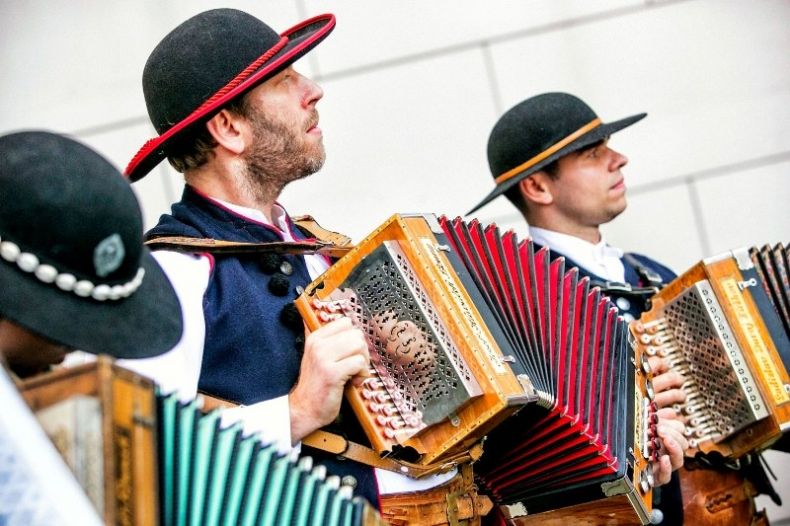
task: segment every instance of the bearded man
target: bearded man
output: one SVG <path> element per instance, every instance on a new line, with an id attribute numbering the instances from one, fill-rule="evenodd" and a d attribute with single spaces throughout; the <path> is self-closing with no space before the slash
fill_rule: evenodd
<path id="1" fill-rule="evenodd" d="M 203 12 L 178 26 L 160 42 L 148 59 L 142 78 L 148 113 L 159 136 L 146 143 L 125 170 L 132 182 L 144 176 L 165 157 L 184 176 L 186 185 L 182 197 L 148 234 L 149 239 L 181 237 L 246 243 L 295 242 L 309 238 L 276 201 L 286 184 L 320 170 L 326 156 L 316 107 L 324 92 L 317 84 L 295 70 L 291 64 L 323 40 L 336 25 L 332 14 L 309 19 L 280 35 L 255 17 L 237 10 L 220 9 Z M 184 310 L 185 334 L 176 351 L 187 376 L 193 377 L 197 390 L 243 405 L 248 429 L 263 429 L 265 437 L 289 446 L 337 419 L 346 382 L 367 375 L 369 356 L 364 336 L 348 319 L 336 320 L 305 337 L 303 324 L 292 303 L 303 287 L 327 269 L 331 261 L 317 254 L 200 254 L 200 250 L 171 246 L 154 254 L 174 283 Z M 357 485 L 357 491 L 376 504 L 380 493 L 415 491 L 444 484 L 454 476 L 452 472 L 416 481 L 349 461 L 312 452 L 332 473 L 344 477 L 343 482 Z M 342 425 L 348 437 L 350 419 Z"/>

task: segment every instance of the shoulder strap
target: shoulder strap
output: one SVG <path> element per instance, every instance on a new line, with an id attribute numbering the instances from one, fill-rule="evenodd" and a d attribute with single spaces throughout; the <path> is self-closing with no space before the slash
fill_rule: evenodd
<path id="1" fill-rule="evenodd" d="M 642 287 L 635 287 L 628 283 L 623 283 L 612 281 L 606 281 L 591 279 L 590 284 L 591 287 L 599 287 L 604 294 L 614 294 L 622 296 L 649 298 L 656 294 L 659 290 L 659 287 L 654 286 Z"/>
<path id="2" fill-rule="evenodd" d="M 178 236 L 163 236 L 150 239 L 144 243 L 152 250 L 168 250 L 187 253 L 206 253 L 231 255 L 272 253 L 283 254 L 319 254 L 334 258 L 341 257 L 351 250 L 352 246 L 340 246 L 324 241 L 303 241 L 287 242 L 283 241 L 267 242 L 240 242 L 220 240 L 209 238 L 197 238 Z"/>
<path id="3" fill-rule="evenodd" d="M 640 279 L 649 286 L 659 289 L 665 285 L 662 278 L 659 274 L 642 263 L 631 253 L 625 253 L 622 258 L 635 269 Z"/>
<path id="4" fill-rule="evenodd" d="M 328 230 L 319 225 L 311 215 L 303 215 L 292 218 L 293 223 L 307 234 L 318 240 L 326 242 L 341 247 L 352 247 L 351 238 L 343 234 Z"/>

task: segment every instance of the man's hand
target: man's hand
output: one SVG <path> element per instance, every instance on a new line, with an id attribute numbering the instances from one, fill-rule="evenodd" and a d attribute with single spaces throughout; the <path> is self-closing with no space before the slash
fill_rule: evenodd
<path id="1" fill-rule="evenodd" d="M 652 356 L 647 359 L 653 372 L 653 378 L 652 382 L 654 390 L 656 394 L 655 399 L 656 404 L 659 410 L 659 416 L 663 416 L 668 417 L 673 404 L 686 402 L 686 394 L 680 388 L 685 380 L 681 374 L 675 371 L 669 371 L 669 364 L 663 359 L 657 356 Z"/>
<path id="2" fill-rule="evenodd" d="M 668 483 L 671 477 L 671 472 L 682 466 L 684 459 L 684 450 L 688 448 L 688 442 L 684 434 L 685 426 L 684 419 L 672 408 L 673 404 L 685 402 L 686 396 L 681 387 L 685 379 L 681 374 L 675 371 L 669 371 L 669 366 L 665 359 L 652 355 L 648 360 L 654 375 L 652 380 L 659 419 L 657 431 L 662 444 L 658 461 L 653 464 L 655 485 L 662 485 Z"/>
<path id="3" fill-rule="evenodd" d="M 685 426 L 679 420 L 671 419 L 661 419 L 660 416 L 657 429 L 659 438 L 662 444 L 658 461 L 653 463 L 653 470 L 655 485 L 658 486 L 668 483 L 671 477 L 671 472 L 683 466 L 684 456 L 684 450 L 688 448 L 688 442 L 683 433 Z"/>
<path id="4" fill-rule="evenodd" d="M 291 426 L 291 440 L 296 443 L 313 431 L 333 421 L 339 412 L 345 385 L 351 378 L 367 376 L 370 359 L 366 341 L 361 331 L 355 328 L 349 318 L 342 318 L 326 324 L 306 337 L 304 353 L 301 364 L 299 379 L 289 395 L 289 402 Z"/>

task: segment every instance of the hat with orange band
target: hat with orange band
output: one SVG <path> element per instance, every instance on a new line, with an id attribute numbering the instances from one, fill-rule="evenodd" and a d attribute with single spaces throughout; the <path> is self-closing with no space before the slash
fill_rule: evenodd
<path id="1" fill-rule="evenodd" d="M 496 186 L 488 195 L 468 213 L 474 212 L 517 184 L 526 177 L 542 169 L 559 158 L 599 141 L 645 117 L 645 112 L 610 123 L 603 123 L 591 108 L 579 98 L 565 93 L 545 93 L 525 100 L 506 112 L 495 125 L 489 137 L 488 146 L 488 161 Z"/>

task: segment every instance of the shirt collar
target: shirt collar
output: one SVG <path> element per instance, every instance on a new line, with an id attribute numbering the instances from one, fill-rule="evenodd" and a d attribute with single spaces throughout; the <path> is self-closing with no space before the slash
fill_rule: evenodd
<path id="1" fill-rule="evenodd" d="M 212 197 L 207 197 L 211 200 L 245 218 L 256 222 L 265 224 L 276 228 L 282 232 L 289 232 L 289 228 L 287 220 L 287 213 L 283 207 L 277 203 L 273 204 L 271 210 L 272 218 L 271 222 L 260 210 L 243 206 Z"/>
<path id="2" fill-rule="evenodd" d="M 578 264 L 597 275 L 609 280 L 621 282 L 624 280 L 624 271 L 621 259 L 624 252 L 618 248 L 608 245 L 603 235 L 599 242 L 594 244 L 574 236 L 545 229 L 529 226 L 530 236 L 534 242 L 542 246 L 547 246 L 552 250 L 570 258 Z"/>
<path id="3" fill-rule="evenodd" d="M 580 238 L 570 235 L 536 227 L 529 226 L 529 230 L 530 236 L 534 242 L 543 246 L 548 246 L 552 249 L 564 254 L 575 254 L 580 252 L 594 256 L 610 256 L 621 258 L 624 253 L 619 248 L 608 245 L 602 234 L 600 242 L 594 244 Z"/>

